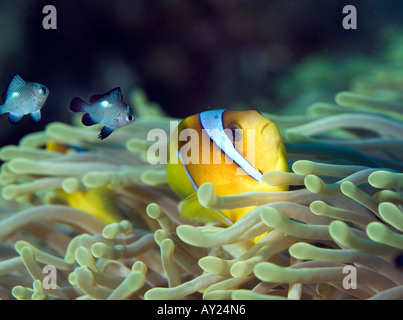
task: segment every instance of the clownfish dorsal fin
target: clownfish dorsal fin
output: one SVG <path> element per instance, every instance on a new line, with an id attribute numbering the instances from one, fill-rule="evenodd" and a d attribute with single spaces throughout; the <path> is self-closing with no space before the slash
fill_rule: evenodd
<path id="1" fill-rule="evenodd" d="M 225 133 L 223 125 L 222 116 L 225 111 L 224 108 L 220 110 L 211 110 L 200 113 L 200 120 L 202 127 L 206 132 L 209 136 L 212 141 L 229 157 L 244 170 L 247 174 L 259 182 L 262 182 L 262 178 L 263 174 L 258 170 L 252 166 L 252 164 L 239 153 L 236 149 L 231 141 Z"/>
<path id="2" fill-rule="evenodd" d="M 185 220 L 192 220 L 203 223 L 208 223 L 215 222 L 219 221 L 228 226 L 232 225 L 232 222 L 222 215 L 220 212 L 203 207 L 198 200 L 197 191 L 194 191 L 182 201 L 179 204 L 178 209 L 180 213 L 180 217 Z"/>

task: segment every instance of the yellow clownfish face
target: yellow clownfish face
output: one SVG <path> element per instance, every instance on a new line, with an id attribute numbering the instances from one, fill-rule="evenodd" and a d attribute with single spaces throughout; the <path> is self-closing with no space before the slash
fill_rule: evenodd
<path id="1" fill-rule="evenodd" d="M 287 191 L 287 186 L 269 186 L 262 182 L 261 178 L 264 173 L 271 170 L 289 171 L 284 144 L 278 126 L 255 110 L 241 111 L 219 110 L 211 110 L 185 118 L 172 135 L 170 141 L 169 151 L 170 156 L 167 169 L 167 179 L 171 189 L 188 202 L 189 206 L 182 206 L 181 216 L 185 219 L 197 220 L 201 222 L 208 222 L 214 220 L 208 210 L 197 207 L 197 196 L 195 197 L 198 187 L 202 184 L 208 182 L 213 183 L 217 196 L 228 196 L 250 191 Z M 219 212 L 233 223 L 253 208 L 249 207 L 225 211 Z"/>

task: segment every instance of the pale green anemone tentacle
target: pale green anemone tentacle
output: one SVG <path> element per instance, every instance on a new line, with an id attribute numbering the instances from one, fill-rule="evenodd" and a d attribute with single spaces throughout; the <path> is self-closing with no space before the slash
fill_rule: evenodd
<path id="1" fill-rule="evenodd" d="M 310 206 L 310 210 L 316 215 L 325 216 L 339 220 L 356 223 L 359 225 L 367 225 L 368 223 L 376 221 L 375 217 L 368 214 L 366 215 L 350 210 L 343 209 L 331 206 L 326 203 L 322 201 L 317 200 L 312 202 Z"/>
<path id="2" fill-rule="evenodd" d="M 53 177 L 47 178 L 37 179 L 29 182 L 17 184 L 13 184 L 5 186 L 2 191 L 2 196 L 7 200 L 15 200 L 22 196 L 29 194 L 33 194 L 39 191 L 44 190 L 48 190 L 61 188 L 63 183 L 64 179 L 59 177 Z"/>
<path id="3" fill-rule="evenodd" d="M 365 107 L 371 110 L 381 113 L 385 113 L 385 111 L 390 111 L 398 113 L 403 113 L 403 104 L 399 102 L 385 100 L 358 94 L 353 92 L 340 92 L 335 95 L 335 100 L 338 105 L 352 108 L 356 106 Z M 403 120 L 401 117 L 400 120 Z"/>
<path id="4" fill-rule="evenodd" d="M 25 266 L 26 266 L 27 270 L 34 281 L 36 280 L 40 280 L 41 284 L 43 282 L 45 275 L 42 271 L 42 269 L 39 265 L 35 258 L 35 254 L 31 247 L 25 246 L 21 249 L 20 256 L 21 254 L 21 259 Z M 61 298 L 67 298 L 62 291 L 58 288 L 54 289 L 46 289 L 45 291 L 50 293 Z"/>
<path id="5" fill-rule="evenodd" d="M 160 246 L 161 250 L 161 258 L 163 267 L 167 275 L 168 285 L 170 287 L 175 287 L 181 284 L 181 281 L 180 274 L 173 258 L 174 250 L 175 246 L 172 240 L 170 239 L 165 239 L 161 242 Z"/>
<path id="6" fill-rule="evenodd" d="M 310 174 L 305 177 L 304 183 L 308 190 L 315 193 L 327 196 L 333 196 L 338 194 L 342 192 L 341 189 L 341 184 L 347 181 L 356 185 L 359 185 L 367 182 L 369 175 L 378 169 L 365 169 L 360 171 L 359 171 L 350 175 L 343 179 L 333 184 L 327 184 L 319 177 L 315 175 Z"/>
<path id="7" fill-rule="evenodd" d="M 347 226 L 347 224 L 341 221 L 333 221 L 329 227 L 329 232 L 332 237 L 336 243 L 339 243 L 342 247 L 349 248 L 365 253 L 370 254 L 378 255 L 382 255 L 396 252 L 396 249 L 384 244 L 362 238 L 354 233 L 351 228 Z"/>
<path id="8" fill-rule="evenodd" d="M 133 272 L 128 275 L 116 289 L 108 296 L 107 300 L 121 300 L 126 298 L 135 292 L 142 288 L 145 282 L 145 275 L 141 272 Z"/>
<path id="9" fill-rule="evenodd" d="M 34 207 L 18 213 L 6 219 L 0 221 L 0 241 L 2 241 L 24 226 L 37 221 L 61 221 L 67 224 L 80 227 L 93 233 L 100 232 L 105 225 L 102 221 L 92 216 L 81 211 L 63 206 L 52 206 L 42 206 Z"/>
<path id="10" fill-rule="evenodd" d="M 346 276 L 343 272 L 343 266 L 337 266 L 337 264 L 316 262 L 312 263 L 308 262 L 301 264 L 301 268 L 284 268 L 268 262 L 263 262 L 255 266 L 254 271 L 257 277 L 263 281 L 270 282 L 287 283 L 291 284 L 296 283 L 318 283 L 325 282 L 330 283 L 337 282 L 341 283 Z M 377 291 L 390 289 L 394 286 L 393 282 L 384 277 L 378 275 L 379 278 L 375 279 L 370 283 L 373 289 Z M 360 274 L 360 278 L 357 281 L 357 287 L 362 283 L 365 285 L 368 281 L 377 274 L 371 270 L 365 268 L 357 267 L 357 274 Z M 317 265 L 318 267 L 303 268 L 308 265 L 312 266 Z"/>
<path id="11" fill-rule="evenodd" d="M 218 275 L 229 275 L 231 274 L 235 277 L 242 277 L 247 275 L 244 267 L 245 267 L 244 263 L 249 265 L 258 259 L 258 262 L 267 260 L 271 256 L 277 252 L 278 248 L 281 248 L 288 243 L 287 237 L 282 233 L 274 230 L 269 233 L 259 240 L 259 242 L 240 256 L 231 260 L 227 260 L 214 256 L 207 256 L 199 260 L 199 264 L 202 269 L 210 273 Z M 240 265 L 236 268 L 240 272 L 233 273 L 232 267 L 240 262 Z M 289 240 L 292 237 L 288 237 Z"/>
<path id="12" fill-rule="evenodd" d="M 298 238 L 312 239 L 319 240 L 330 240 L 331 238 L 329 233 L 328 226 L 309 225 L 298 222 L 293 221 L 289 219 L 278 210 L 274 208 L 267 207 L 261 211 L 260 216 L 263 222 L 269 226 L 274 229 L 282 232 L 288 235 Z"/>
<path id="13" fill-rule="evenodd" d="M 288 300 L 288 298 L 280 296 L 263 294 L 256 293 L 250 290 L 242 289 L 238 289 L 240 290 L 233 290 L 231 294 L 231 298 L 234 300 Z"/>
<path id="14" fill-rule="evenodd" d="M 225 277 L 208 274 L 205 274 L 195 279 L 191 280 L 176 287 L 172 288 L 153 288 L 146 292 L 145 297 L 146 300 L 174 300 L 181 299 L 193 293 L 207 288 L 213 284 L 221 281 L 226 279 Z"/>
<path id="15" fill-rule="evenodd" d="M 260 249 L 256 254 L 256 255 L 248 259 L 239 260 L 234 263 L 231 267 L 230 272 L 233 277 L 238 278 L 243 278 L 247 276 L 253 272 L 255 265 L 261 262 L 268 261 L 273 257 L 273 261 L 275 259 L 274 255 L 280 252 L 294 243 L 298 240 L 293 237 L 286 236 L 276 241 L 272 242 L 271 244 Z"/>
<path id="16" fill-rule="evenodd" d="M 0 276 L 3 276 L 9 274 L 13 272 L 17 272 L 24 269 L 24 265 L 20 257 L 19 256 L 17 257 L 12 258 L 0 262 Z"/>
<path id="17" fill-rule="evenodd" d="M 397 233 L 390 230 L 387 226 L 382 223 L 378 222 L 371 222 L 367 227 L 366 233 L 371 240 L 379 242 L 398 249 L 403 250 L 403 235 Z"/>
<path id="18" fill-rule="evenodd" d="M 287 132 L 302 132 L 306 135 L 311 136 L 337 128 L 359 128 L 374 131 L 382 135 L 399 138 L 403 129 L 403 125 L 395 121 L 392 121 L 375 115 L 363 114 L 346 113 L 344 114 L 335 115 L 316 120 L 307 124 L 292 128 L 287 130 Z"/>
<path id="19" fill-rule="evenodd" d="M 403 211 L 397 206 L 391 203 L 384 202 L 379 205 L 379 212 L 382 219 L 387 222 L 395 228 L 402 232 L 403 232 Z"/>
<path id="20" fill-rule="evenodd" d="M 397 286 L 399 287 L 392 288 L 381 292 L 371 297 L 370 300 L 402 300 L 403 298 L 403 286 Z"/>
<path id="21" fill-rule="evenodd" d="M 15 158 L 24 158 L 32 160 L 42 160 L 52 158 L 61 154 L 57 152 L 52 152 L 40 149 L 37 149 L 19 146 L 15 146 L 9 145 L 11 146 L 6 146 L 0 149 L 0 159 L 3 161 L 8 161 Z"/>
<path id="22" fill-rule="evenodd" d="M 386 171 L 376 171 L 369 176 L 368 181 L 371 185 L 377 188 L 403 188 L 403 173 L 390 172 Z"/>
<path id="23" fill-rule="evenodd" d="M 62 163 L 47 161 L 46 160 L 36 161 L 23 158 L 17 158 L 10 160 L 9 165 L 10 170 L 17 174 L 51 175 L 52 176 L 68 176 L 75 175 L 79 176 L 91 171 L 118 170 L 119 167 L 110 164 L 102 163 L 95 164 L 93 163 Z"/>
<path id="24" fill-rule="evenodd" d="M 328 176 L 341 177 L 345 177 L 353 174 L 357 172 L 369 168 L 365 166 L 349 165 L 340 165 L 323 163 L 305 160 L 298 160 L 293 164 L 292 169 L 295 173 L 304 176 L 311 174 Z"/>
<path id="25" fill-rule="evenodd" d="M 273 170 L 265 173 L 262 177 L 263 182 L 267 184 L 268 185 L 274 186 L 293 185 L 303 185 L 304 183 L 304 177 L 291 172 L 285 172 Z"/>
<path id="26" fill-rule="evenodd" d="M 353 250 L 337 250 L 320 248 L 304 242 L 300 242 L 291 246 L 289 250 L 290 254 L 297 259 L 306 260 L 326 261 L 340 263 L 356 263 L 367 266 L 373 270 L 379 272 L 393 280 L 398 285 L 403 285 L 403 275 L 399 272 L 389 263 L 387 261 L 372 255 L 363 253 Z"/>
<path id="27" fill-rule="evenodd" d="M 344 164 L 348 161 L 347 165 L 353 165 L 375 167 L 382 167 L 381 163 L 376 159 L 361 152 L 357 150 L 340 146 L 335 146 L 322 144 L 320 145 L 311 144 L 295 143 L 291 140 L 286 140 L 291 142 L 285 142 L 286 149 L 288 154 L 292 154 L 307 155 L 318 157 L 320 159 L 335 160 L 340 161 Z M 288 133 L 291 137 L 293 133 Z"/>
<path id="28" fill-rule="evenodd" d="M 389 190 L 382 190 L 377 192 L 372 196 L 380 203 L 380 204 L 389 202 L 394 204 L 399 205 L 403 204 L 403 192 L 397 192 Z"/>
<path id="29" fill-rule="evenodd" d="M 340 188 L 342 192 L 342 193 L 354 200 L 370 210 L 376 215 L 378 215 L 378 202 L 372 197 L 366 193 L 360 190 L 355 184 L 350 181 L 346 181 L 341 183 Z"/>

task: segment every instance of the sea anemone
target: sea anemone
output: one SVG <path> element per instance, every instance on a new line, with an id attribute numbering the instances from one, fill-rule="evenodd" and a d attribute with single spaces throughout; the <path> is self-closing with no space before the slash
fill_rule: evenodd
<path id="1" fill-rule="evenodd" d="M 403 299 L 403 274 L 397 262 L 403 249 L 403 153 L 403 105 L 399 102 L 379 99 L 350 92 L 336 94 L 336 104 L 316 103 L 309 107 L 305 116 L 268 115 L 281 129 L 289 157 L 290 172 L 268 172 L 263 175 L 264 183 L 271 185 L 289 185 L 291 190 L 283 192 L 253 192 L 223 197 L 216 196 L 213 184 L 203 184 L 198 191 L 199 202 L 206 208 L 220 210 L 251 206 L 255 208 L 229 228 L 218 224 L 200 225 L 180 219 L 178 208 L 179 199 L 167 186 L 164 164 L 151 165 L 147 150 L 156 142 L 146 140 L 150 129 L 160 128 L 169 134 L 171 119 L 163 114 L 158 105 L 148 102 L 141 91 L 135 90 L 130 98 L 138 118 L 134 124 L 115 132 L 104 141 L 97 140 L 97 130 L 76 124 L 50 123 L 43 132 L 27 134 L 17 146 L 5 146 L 0 150 L 1 166 L 0 263 L 0 299 L 320 299 Z M 115 196 L 121 217 L 112 223 L 69 205 L 60 195 L 60 189 L 67 194 L 87 191 L 103 187 Z M 64 147 L 63 151 L 45 149 L 51 143 Z M 266 233 L 258 242 L 251 240 Z"/>

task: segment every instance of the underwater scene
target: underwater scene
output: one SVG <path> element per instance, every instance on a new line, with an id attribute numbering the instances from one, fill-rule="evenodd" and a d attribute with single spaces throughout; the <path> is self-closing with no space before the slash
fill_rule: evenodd
<path id="1" fill-rule="evenodd" d="M 0 2 L 0 90 L 4 92 L 0 106 L 0 300 L 403 300 L 403 4 L 398 1 L 281 1 L 258 1 L 118 0 L 52 1 L 4 0 Z"/>

